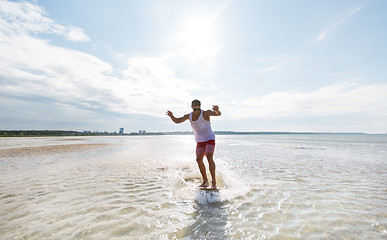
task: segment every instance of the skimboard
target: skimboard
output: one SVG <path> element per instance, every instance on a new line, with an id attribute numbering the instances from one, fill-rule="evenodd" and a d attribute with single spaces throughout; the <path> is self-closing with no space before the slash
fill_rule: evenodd
<path id="1" fill-rule="evenodd" d="M 207 187 L 196 187 L 200 190 L 209 191 L 217 191 L 221 190 L 221 188 L 217 188 Z"/>

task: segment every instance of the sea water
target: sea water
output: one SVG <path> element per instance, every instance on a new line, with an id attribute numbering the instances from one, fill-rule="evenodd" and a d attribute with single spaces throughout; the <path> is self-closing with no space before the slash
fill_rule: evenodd
<path id="1" fill-rule="evenodd" d="M 217 182 L 222 189 L 218 192 L 208 192 L 196 189 L 201 180 L 195 157 L 195 144 L 193 136 L 134 136 L 59 138 L 0 138 L 0 149 L 15 147 L 86 143 L 108 143 L 109 145 L 66 153 L 53 150 L 49 153 L 11 156 L 0 158 L 0 239 L 387 239 L 387 135 L 314 135 L 239 135 L 217 136 L 214 159 L 217 167 Z"/>

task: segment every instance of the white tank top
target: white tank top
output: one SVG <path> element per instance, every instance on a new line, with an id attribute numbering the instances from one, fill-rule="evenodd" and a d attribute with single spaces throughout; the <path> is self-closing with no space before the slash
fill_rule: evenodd
<path id="1" fill-rule="evenodd" d="M 193 111 L 189 114 L 189 118 L 193 132 L 194 132 L 196 142 L 206 142 L 206 141 L 215 139 L 215 136 L 211 128 L 211 122 L 204 119 L 203 115 L 203 111 L 202 109 L 199 118 L 195 121 L 192 120 L 193 115 Z"/>

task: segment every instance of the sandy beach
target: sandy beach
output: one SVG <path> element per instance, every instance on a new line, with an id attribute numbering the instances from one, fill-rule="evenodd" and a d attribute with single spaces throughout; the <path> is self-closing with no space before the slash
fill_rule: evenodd
<path id="1" fill-rule="evenodd" d="M 100 144 L 92 143 L 89 144 L 87 143 L 84 144 L 78 144 L 58 145 L 42 146 L 28 147 L 24 147 L 4 149 L 0 149 L 0 158 L 5 157 L 30 157 L 34 156 L 43 155 L 65 153 L 81 151 L 86 151 L 91 149 L 96 148 L 107 146 L 110 144 L 106 144 L 98 143 Z M 64 141 L 66 140 L 62 140 L 60 141 Z"/>

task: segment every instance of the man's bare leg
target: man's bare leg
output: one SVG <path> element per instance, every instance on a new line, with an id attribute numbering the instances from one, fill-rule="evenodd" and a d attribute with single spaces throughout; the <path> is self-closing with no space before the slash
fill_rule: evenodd
<path id="1" fill-rule="evenodd" d="M 198 187 L 207 187 L 209 186 L 207 177 L 206 173 L 206 169 L 204 164 L 203 161 L 204 155 L 197 155 L 196 161 L 197 161 L 200 171 L 201 174 L 203 179 L 203 183 Z"/>
<path id="2" fill-rule="evenodd" d="M 216 170 L 215 162 L 213 160 L 213 153 L 206 153 L 207 159 L 209 164 L 209 168 L 212 179 L 212 188 L 216 188 L 216 181 L 215 168 Z"/>

